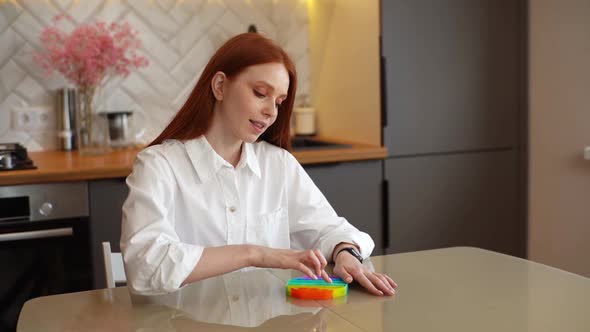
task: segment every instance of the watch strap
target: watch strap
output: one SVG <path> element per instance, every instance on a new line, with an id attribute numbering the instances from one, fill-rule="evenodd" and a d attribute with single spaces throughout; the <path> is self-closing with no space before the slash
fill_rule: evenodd
<path id="1" fill-rule="evenodd" d="M 363 259 L 361 255 L 357 250 L 356 248 L 352 247 L 347 247 L 338 251 L 337 255 L 336 253 L 336 258 L 342 251 L 346 251 L 356 258 L 362 263 L 363 261 Z"/>

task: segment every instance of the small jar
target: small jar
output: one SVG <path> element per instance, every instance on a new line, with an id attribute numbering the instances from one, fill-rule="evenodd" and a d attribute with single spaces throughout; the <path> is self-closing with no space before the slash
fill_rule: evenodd
<path id="1" fill-rule="evenodd" d="M 315 112 L 314 108 L 310 107 L 298 107 L 294 109 L 295 119 L 295 135 L 313 135 L 316 133 L 315 120 Z"/>

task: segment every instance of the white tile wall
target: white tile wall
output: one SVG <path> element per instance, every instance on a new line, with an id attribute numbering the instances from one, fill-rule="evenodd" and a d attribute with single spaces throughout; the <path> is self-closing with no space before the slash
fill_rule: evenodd
<path id="1" fill-rule="evenodd" d="M 54 90 L 66 84 L 65 80 L 57 74 L 50 78 L 45 77 L 41 68 L 32 61 L 32 54 L 39 46 L 38 38 L 42 28 L 50 23 L 55 14 L 68 13 L 79 23 L 99 19 L 109 21 L 127 20 L 139 32 L 143 43 L 142 53 L 150 59 L 150 66 L 123 79 L 113 79 L 104 90 L 106 108 L 134 109 L 145 113 L 147 121 L 144 142 L 150 141 L 160 132 L 183 103 L 192 89 L 212 53 L 225 41 L 234 35 L 246 31 L 249 24 L 256 24 L 258 30 L 276 41 L 288 51 L 296 63 L 299 73 L 299 95 L 309 95 L 308 32 L 307 0 L 58 0 L 0 0 L 0 142 L 18 141 L 31 150 L 56 149 L 55 132 L 31 133 L 14 130 L 12 124 L 12 108 L 23 105 L 53 107 Z M 73 26 L 66 23 L 62 28 L 68 32 Z"/>

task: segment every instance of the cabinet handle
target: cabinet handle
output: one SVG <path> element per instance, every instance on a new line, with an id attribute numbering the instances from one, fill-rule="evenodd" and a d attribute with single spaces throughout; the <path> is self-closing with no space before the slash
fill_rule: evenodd
<path id="1" fill-rule="evenodd" d="M 387 121 L 388 123 L 387 114 L 387 78 L 386 63 L 386 59 L 382 54 L 381 59 L 380 73 L 381 79 L 381 116 L 382 128 L 387 127 Z"/>
<path id="2" fill-rule="evenodd" d="M 389 221 L 389 187 L 388 180 L 382 180 L 382 216 L 383 220 L 382 224 L 383 240 L 383 248 L 386 252 L 389 248 L 390 244 L 390 236 L 389 232 L 390 228 Z"/>
<path id="3" fill-rule="evenodd" d="M 20 240 L 27 240 L 45 238 L 69 236 L 73 235 L 73 230 L 70 226 L 69 228 L 61 228 L 55 229 L 34 231 L 10 233 L 0 234 L 0 242 L 4 242 Z"/>

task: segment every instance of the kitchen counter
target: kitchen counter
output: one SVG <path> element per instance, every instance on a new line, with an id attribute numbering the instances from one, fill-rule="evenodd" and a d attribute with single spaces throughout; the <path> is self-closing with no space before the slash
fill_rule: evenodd
<path id="1" fill-rule="evenodd" d="M 4 171 L 0 173 L 0 185 L 12 185 L 38 183 L 91 180 L 126 177 L 131 171 L 135 156 L 142 148 L 115 150 L 110 153 L 98 156 L 81 156 L 76 152 L 53 151 L 33 152 L 28 154 L 38 168 L 34 170 Z M 302 165 L 353 161 L 360 160 L 383 159 L 387 154 L 386 148 L 379 146 L 318 137 L 318 139 L 339 143 L 350 144 L 351 148 L 322 149 L 310 151 L 294 151 L 293 154 Z"/>
<path id="2" fill-rule="evenodd" d="M 161 296 L 144 297 L 133 295 L 124 287 L 36 298 L 28 301 L 21 311 L 17 331 L 22 332 L 44 331 L 128 331 L 132 330 L 169 331 L 380 331 L 519 331 L 558 331 L 583 332 L 590 331 L 590 279 L 526 260 L 471 247 L 450 248 L 374 257 L 364 263 L 378 271 L 388 273 L 399 285 L 397 294 L 392 297 L 378 297 L 370 295 L 356 285 L 351 285 L 348 296 L 336 300 L 310 301 L 295 300 L 285 295 L 286 280 L 299 274 L 289 270 L 260 269 L 251 271 L 240 271 L 190 284 L 177 292 Z"/>

